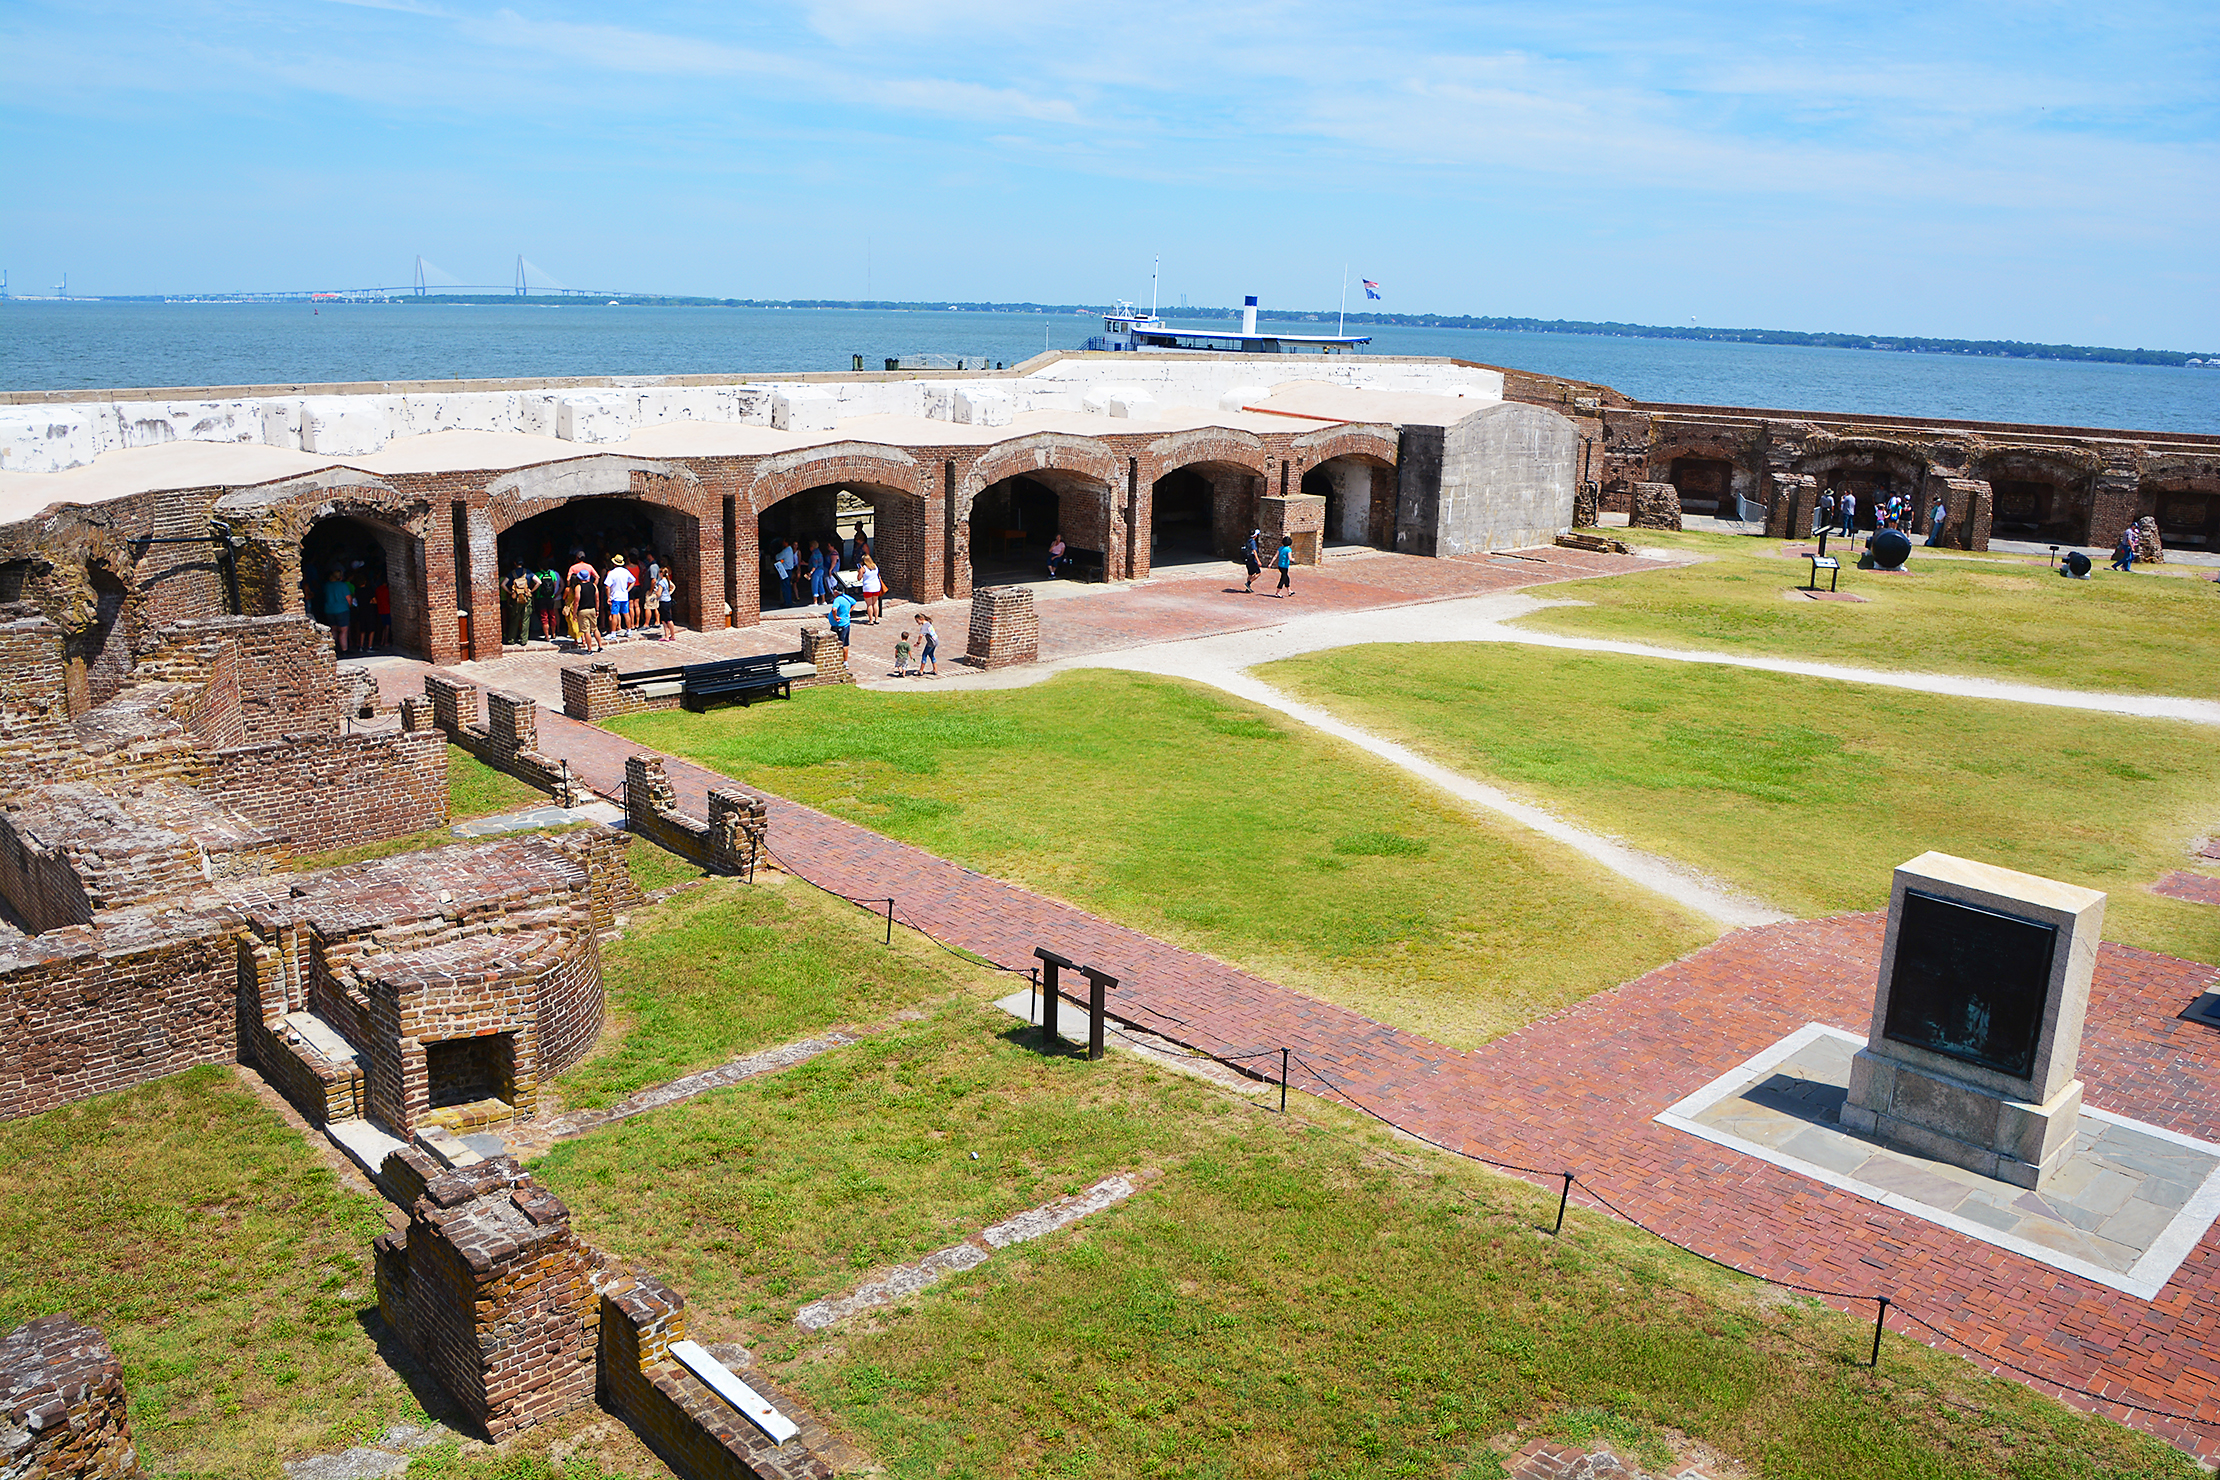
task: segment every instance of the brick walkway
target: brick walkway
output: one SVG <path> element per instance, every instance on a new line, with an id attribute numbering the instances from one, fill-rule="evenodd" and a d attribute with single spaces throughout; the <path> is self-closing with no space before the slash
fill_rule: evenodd
<path id="1" fill-rule="evenodd" d="M 1281 1045 L 1381 1115 L 1436 1140 L 1503 1162 L 1575 1173 L 1615 1205 L 1676 1242 L 1779 1279 L 1854 1293 L 1884 1293 L 1982 1354 L 2031 1369 L 2052 1382 L 2220 1422 L 2220 1244 L 2209 1235 L 2155 1302 L 2146 1302 L 1652 1123 L 1658 1111 L 1810 1021 L 1863 1032 L 1870 1009 L 1884 921 L 1871 913 L 1738 931 L 1697 953 L 1472 1052 L 1457 1052 L 773 795 L 770 833 L 779 855 L 822 885 L 853 897 L 896 897 L 897 918 L 1003 965 L 1029 964 L 1037 944 L 1119 975 L 1114 1013 L 1189 1046 L 1224 1055 L 1267 1052 L 1251 1063 L 1271 1074 Z M 2220 1034 L 2174 1016 L 2220 977 L 2214 968 L 2106 944 L 2096 969 L 2081 1068 L 2090 1104 L 2199 1138 L 2220 1140 Z M 620 788 L 623 759 L 638 748 L 595 727 L 544 714 L 541 741 L 602 790 Z M 2106 1408 L 2206 1457 L 2220 1455 L 2220 1428 L 2192 1429 Z M 730 782 L 679 757 L 666 770 L 688 808 L 701 810 L 709 787 Z M 1295 1087 L 1330 1092 L 1298 1068 Z"/>
<path id="2" fill-rule="evenodd" d="M 2176 870 L 2168 873 L 2150 887 L 2153 893 L 2172 898 L 2220 906 L 2220 878 Z"/>

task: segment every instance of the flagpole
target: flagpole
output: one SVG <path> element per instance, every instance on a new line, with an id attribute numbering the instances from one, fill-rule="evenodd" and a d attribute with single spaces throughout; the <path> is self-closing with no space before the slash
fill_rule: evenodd
<path id="1" fill-rule="evenodd" d="M 1344 274 L 1341 287 L 1341 299 L 1340 310 L 1337 316 L 1337 337 L 1343 337 L 1345 328 L 1346 292 L 1348 265 L 1345 261 Z"/>

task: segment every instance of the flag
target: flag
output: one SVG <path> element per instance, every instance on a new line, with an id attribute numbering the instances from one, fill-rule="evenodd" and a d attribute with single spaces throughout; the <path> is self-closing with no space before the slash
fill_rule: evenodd
<path id="1" fill-rule="evenodd" d="M 1372 280 L 1361 280 L 1367 299 L 1376 300 L 1383 298 L 1378 283 Z"/>

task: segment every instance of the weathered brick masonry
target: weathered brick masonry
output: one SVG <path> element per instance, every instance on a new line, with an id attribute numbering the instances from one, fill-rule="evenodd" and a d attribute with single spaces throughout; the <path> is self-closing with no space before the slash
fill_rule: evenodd
<path id="1" fill-rule="evenodd" d="M 0 1474 L 15 1480 L 124 1480 L 142 1474 L 131 1435 L 121 1364 L 99 1332 L 58 1313 L 35 1318 L 0 1339 Z"/>

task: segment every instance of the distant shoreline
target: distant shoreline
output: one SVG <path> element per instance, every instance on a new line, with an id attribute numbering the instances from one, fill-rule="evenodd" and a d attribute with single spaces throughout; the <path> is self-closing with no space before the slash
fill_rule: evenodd
<path id="1" fill-rule="evenodd" d="M 1458 315 L 1306 311 L 1269 314 L 1270 323 L 1320 323 L 1338 320 L 1357 325 L 1799 346 L 1888 352 L 2220 369 L 2220 350 L 2211 352 L 1782 330 L 1648 325 L 1614 322 Z M 1113 305 L 921 301 L 761 299 L 590 292 L 447 294 L 384 290 L 329 293 L 73 296 L 67 299 L 15 297 L 0 302 L 39 303 L 312 303 L 319 307 L 362 304 L 475 305 L 552 304 L 691 307 L 941 313 L 950 311 L 1047 316 L 1095 316 Z M 1236 322 L 1240 314 L 1231 308 L 1174 306 L 1156 310 L 1165 319 Z"/>

